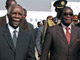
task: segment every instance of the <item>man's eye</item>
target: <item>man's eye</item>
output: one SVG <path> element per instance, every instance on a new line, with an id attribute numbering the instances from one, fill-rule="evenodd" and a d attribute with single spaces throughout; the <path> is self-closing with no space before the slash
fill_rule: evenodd
<path id="1" fill-rule="evenodd" d="M 10 13 L 13 14 L 17 14 L 15 13 Z"/>
<path id="2" fill-rule="evenodd" d="M 22 15 L 22 13 L 19 13 L 19 15 Z"/>

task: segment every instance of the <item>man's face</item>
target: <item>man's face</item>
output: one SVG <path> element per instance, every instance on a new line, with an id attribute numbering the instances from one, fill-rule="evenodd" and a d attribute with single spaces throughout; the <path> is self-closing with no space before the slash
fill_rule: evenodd
<path id="1" fill-rule="evenodd" d="M 41 27 L 42 25 L 41 21 L 38 25 L 38 27 Z"/>
<path id="2" fill-rule="evenodd" d="M 9 15 L 9 23 L 12 27 L 17 28 L 19 26 L 20 22 L 22 19 L 22 11 L 21 7 L 18 6 L 14 6 L 14 8 L 13 6 Z"/>
<path id="3" fill-rule="evenodd" d="M 72 21 L 73 15 L 73 13 L 71 9 L 69 8 L 64 8 L 62 15 L 63 24 L 64 23 L 70 25 Z"/>

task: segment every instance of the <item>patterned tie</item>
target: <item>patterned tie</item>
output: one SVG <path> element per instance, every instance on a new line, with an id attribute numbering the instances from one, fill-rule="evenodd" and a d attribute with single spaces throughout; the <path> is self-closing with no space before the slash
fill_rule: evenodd
<path id="1" fill-rule="evenodd" d="M 66 27 L 66 36 L 68 43 L 69 45 L 70 43 L 71 35 L 69 31 L 70 28 L 68 27 Z"/>
<path id="2" fill-rule="evenodd" d="M 16 34 L 17 31 L 15 30 L 12 32 L 14 33 L 13 36 L 13 42 L 15 49 L 16 47 L 16 43 L 17 39 Z"/>

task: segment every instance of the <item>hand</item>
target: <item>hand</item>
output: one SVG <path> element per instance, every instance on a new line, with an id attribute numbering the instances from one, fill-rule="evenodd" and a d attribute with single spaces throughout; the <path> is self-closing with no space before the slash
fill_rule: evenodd
<path id="1" fill-rule="evenodd" d="M 42 56 L 41 55 L 41 51 L 38 52 L 38 57 Z"/>

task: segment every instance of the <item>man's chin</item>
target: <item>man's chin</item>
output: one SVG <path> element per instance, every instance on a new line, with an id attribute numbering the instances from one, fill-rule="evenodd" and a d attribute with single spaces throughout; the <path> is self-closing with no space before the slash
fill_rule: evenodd
<path id="1" fill-rule="evenodd" d="M 14 25 L 13 28 L 15 28 L 15 29 L 20 25 Z"/>
<path id="2" fill-rule="evenodd" d="M 72 23 L 66 23 L 66 26 L 68 26 Z"/>

